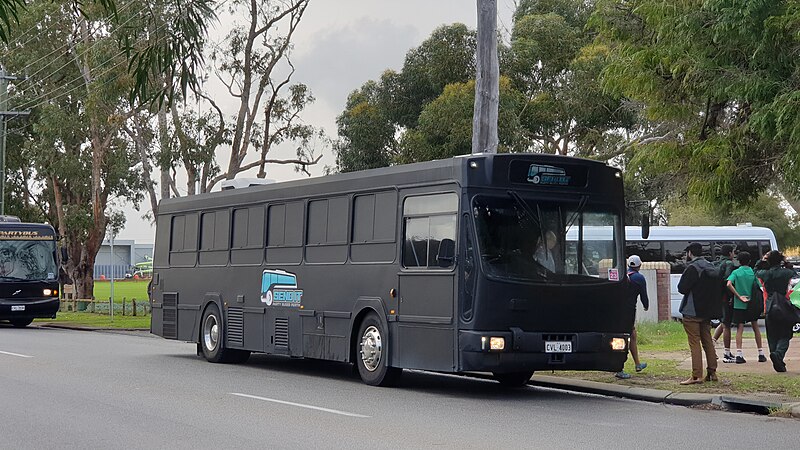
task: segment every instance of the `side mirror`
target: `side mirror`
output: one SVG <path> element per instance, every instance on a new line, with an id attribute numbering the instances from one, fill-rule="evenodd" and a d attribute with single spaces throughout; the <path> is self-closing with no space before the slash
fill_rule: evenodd
<path id="1" fill-rule="evenodd" d="M 62 247 L 60 248 L 61 252 L 61 261 L 62 263 L 66 263 L 69 259 L 69 255 L 66 248 L 64 247 Z"/>
<path id="2" fill-rule="evenodd" d="M 650 224 L 649 215 L 647 214 L 643 214 L 642 216 L 641 231 L 642 239 L 647 239 L 649 238 L 650 230 Z"/>

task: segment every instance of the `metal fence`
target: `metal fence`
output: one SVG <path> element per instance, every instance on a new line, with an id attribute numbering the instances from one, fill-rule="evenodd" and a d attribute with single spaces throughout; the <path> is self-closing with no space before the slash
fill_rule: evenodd
<path id="1" fill-rule="evenodd" d="M 110 279 L 112 275 L 112 268 L 115 279 L 121 279 L 125 278 L 125 273 L 132 273 L 132 267 L 125 265 L 94 265 L 94 279 L 99 280 L 103 278 Z"/>

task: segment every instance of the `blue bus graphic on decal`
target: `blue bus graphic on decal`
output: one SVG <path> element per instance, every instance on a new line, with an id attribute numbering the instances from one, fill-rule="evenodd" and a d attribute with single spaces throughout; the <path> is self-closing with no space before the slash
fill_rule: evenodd
<path id="1" fill-rule="evenodd" d="M 568 186 L 571 178 L 571 177 L 567 175 L 565 169 L 547 165 L 531 164 L 528 171 L 527 181 L 534 184 Z"/>
<path id="2" fill-rule="evenodd" d="M 268 269 L 263 271 L 262 277 L 261 296 L 261 301 L 269 306 L 278 306 L 299 307 L 302 299 L 303 291 L 297 288 L 297 278 L 295 274 L 290 273 L 280 270 L 272 270 Z"/>

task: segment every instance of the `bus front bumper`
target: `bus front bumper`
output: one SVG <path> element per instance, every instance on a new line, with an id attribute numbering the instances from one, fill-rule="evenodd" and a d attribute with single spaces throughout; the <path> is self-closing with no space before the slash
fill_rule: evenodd
<path id="1" fill-rule="evenodd" d="M 615 372 L 621 371 L 627 358 L 628 343 L 630 335 L 622 333 L 572 332 L 525 332 L 519 329 L 504 332 L 482 331 L 459 331 L 459 359 L 460 371 L 480 371 L 500 373 L 547 370 L 591 370 Z M 613 339 L 624 340 L 624 347 L 619 350 L 612 350 Z M 503 349 L 491 349 L 493 340 L 498 345 L 502 337 Z"/>
<path id="2" fill-rule="evenodd" d="M 16 299 L 0 298 L 0 320 L 22 319 L 33 318 L 55 318 L 60 306 L 60 300 L 56 297 L 48 297 L 50 298 Z"/>

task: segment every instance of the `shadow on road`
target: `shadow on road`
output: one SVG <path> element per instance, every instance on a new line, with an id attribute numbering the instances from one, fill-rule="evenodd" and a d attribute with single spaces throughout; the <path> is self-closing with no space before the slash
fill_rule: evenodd
<path id="1" fill-rule="evenodd" d="M 371 387 L 364 385 L 364 389 L 380 389 L 400 394 L 409 391 L 447 397 L 455 397 L 463 399 L 492 400 L 500 400 L 514 402 L 573 399 L 577 402 L 585 402 L 587 397 L 596 397 L 591 395 L 528 386 L 521 388 L 506 388 L 493 380 L 484 376 L 446 374 L 413 370 L 405 370 L 398 386 L 392 389 Z M 299 376 L 318 378 L 322 381 L 336 381 L 362 385 L 353 365 L 345 363 L 306 359 L 300 359 L 273 355 L 253 354 L 247 363 L 236 367 L 244 370 L 251 371 L 253 376 L 268 377 L 283 374 L 295 379 Z M 168 356 L 185 361 L 193 360 L 200 364 L 209 364 L 200 356 L 184 354 Z"/>

